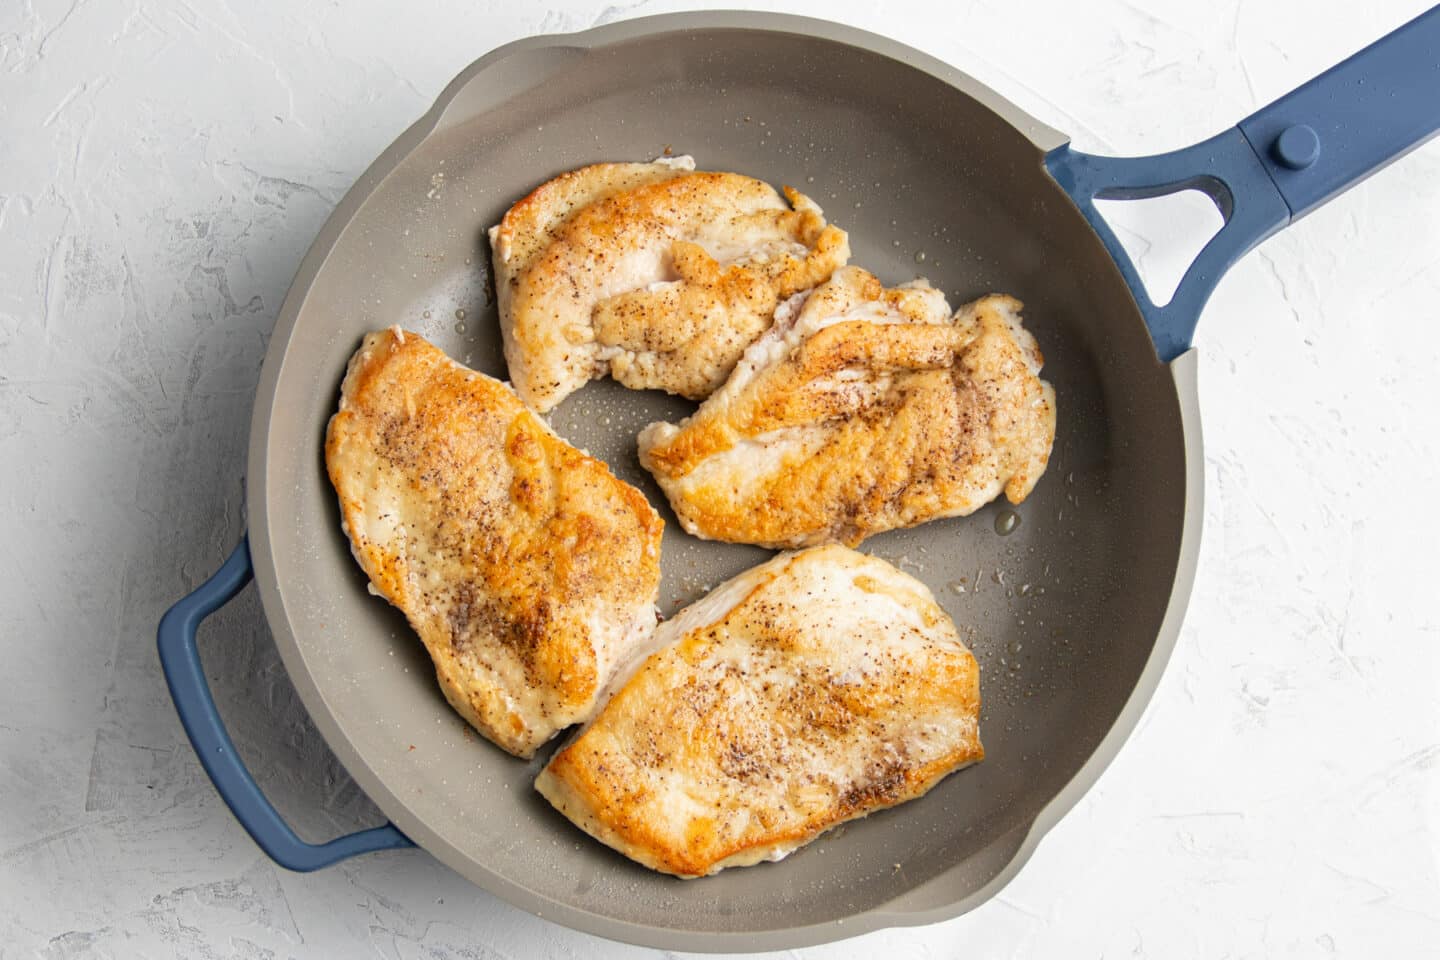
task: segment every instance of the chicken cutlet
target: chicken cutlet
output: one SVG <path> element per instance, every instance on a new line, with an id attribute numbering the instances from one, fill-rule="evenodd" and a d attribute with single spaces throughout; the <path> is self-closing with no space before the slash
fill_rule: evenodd
<path id="1" fill-rule="evenodd" d="M 608 375 L 633 389 L 659 389 L 693 399 L 702 399 L 722 383 L 749 344 L 768 328 L 779 301 L 824 281 L 850 256 L 846 233 L 826 223 L 820 208 L 809 198 L 787 187 L 783 195 L 762 181 L 732 173 L 694 171 L 692 158 L 679 156 L 645 164 L 597 164 L 566 173 L 546 183 L 517 203 L 489 233 L 505 354 L 512 383 L 524 403 L 544 414 L 589 380 Z"/>
<path id="2" fill-rule="evenodd" d="M 881 560 L 833 544 L 778 556 L 730 581 L 659 627 L 654 641 L 658 648 L 622 684 L 599 715 L 557 752 L 535 780 L 536 789 L 585 832 L 649 868 L 687 878 L 783 857 L 840 823 L 919 797 L 952 771 L 980 760 L 978 666 L 950 620 L 924 585 Z"/>
<path id="3" fill-rule="evenodd" d="M 787 549 L 836 541 L 853 546 L 874 533 L 973 512 L 1003 492 L 1013 504 L 1025 500 L 1046 468 L 1056 430 L 1055 391 L 1038 375 L 1043 359 L 1033 336 L 1021 325 L 1021 302 L 1007 296 L 986 296 L 949 316 L 942 294 L 921 283 L 889 290 L 859 267 L 844 267 L 826 284 L 781 304 L 774 325 L 749 348 L 726 383 L 681 424 L 652 423 L 639 436 L 640 459 L 662 487 L 684 529 L 703 538 Z"/>
<path id="4" fill-rule="evenodd" d="M 450 704 L 482 734 L 510 753 L 526 758 L 558 731 L 589 718 L 605 685 L 655 629 L 662 521 L 640 492 L 615 477 L 605 465 L 561 440 L 502 383 L 457 363 L 419 336 L 396 328 L 369 334 L 349 363 L 338 406 L 327 431 L 326 463 L 354 555 L 376 592 L 403 612 L 433 659 L 440 686 Z"/>

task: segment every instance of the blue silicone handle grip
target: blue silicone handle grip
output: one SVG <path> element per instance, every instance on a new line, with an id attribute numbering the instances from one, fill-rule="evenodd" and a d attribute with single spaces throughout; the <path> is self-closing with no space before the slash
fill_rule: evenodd
<path id="1" fill-rule="evenodd" d="M 1150 330 L 1160 359 L 1167 362 L 1189 349 L 1201 311 L 1220 278 L 1236 260 L 1279 229 L 1440 133 L 1440 7 L 1435 7 L 1217 137 L 1175 152 L 1140 158 L 1094 156 L 1061 146 L 1044 158 L 1049 173 L 1072 198 L 1105 245 L 1131 291 Z M 1094 204 L 1095 199 L 1144 199 L 1187 189 L 1198 189 L 1209 196 L 1220 211 L 1225 224 L 1197 255 L 1168 303 L 1159 306 L 1151 299 L 1127 253 Z"/>
<path id="2" fill-rule="evenodd" d="M 170 692 L 185 730 L 203 766 L 223 800 L 262 850 L 281 866 L 297 871 L 311 871 L 359 854 L 414 845 L 398 828 L 389 823 L 314 845 L 301 840 L 268 801 L 241 760 L 223 724 L 203 673 L 196 642 L 197 629 L 202 620 L 237 595 L 253 576 L 247 538 L 243 538 L 227 560 L 211 578 L 164 613 L 158 629 L 159 654 Z"/>

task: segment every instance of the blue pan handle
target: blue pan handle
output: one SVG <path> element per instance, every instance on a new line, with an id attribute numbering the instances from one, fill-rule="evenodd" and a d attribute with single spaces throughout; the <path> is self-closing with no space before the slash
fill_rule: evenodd
<path id="1" fill-rule="evenodd" d="M 1131 290 L 1151 332 L 1159 357 L 1167 362 L 1189 349 L 1201 310 L 1222 275 L 1236 260 L 1276 231 L 1440 133 L 1440 7 L 1435 7 L 1225 132 L 1199 144 L 1170 153 L 1140 158 L 1100 157 L 1059 146 L 1044 159 L 1051 176 L 1069 194 L 1104 243 Z M 1206 193 L 1219 209 L 1225 224 L 1189 266 L 1171 300 L 1161 307 L 1151 300 L 1131 260 L 1092 201 L 1150 198 L 1193 188 Z"/>
<path id="2" fill-rule="evenodd" d="M 164 613 L 158 629 L 159 654 L 170 692 L 185 730 L 203 766 L 223 800 L 262 850 L 283 867 L 302 872 L 321 868 L 356 855 L 381 850 L 415 846 L 393 823 L 368 829 L 315 845 L 301 840 L 262 793 L 239 756 L 217 710 L 202 669 L 195 637 L 201 621 L 236 596 L 253 576 L 247 538 L 243 538 L 227 560 L 211 578 Z"/>

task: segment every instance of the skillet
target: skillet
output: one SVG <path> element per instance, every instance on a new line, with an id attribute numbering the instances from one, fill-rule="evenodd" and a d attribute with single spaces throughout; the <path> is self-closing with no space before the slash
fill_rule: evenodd
<path id="1" fill-rule="evenodd" d="M 304 259 L 278 318 L 257 391 L 247 476 L 249 533 L 217 574 L 167 613 L 159 628 L 160 655 L 181 720 L 220 793 L 262 848 L 286 868 L 311 870 L 359 853 L 417 844 L 483 888 L 522 908 L 590 933 L 660 948 L 716 951 L 790 948 L 959 915 L 993 896 L 1116 754 L 1154 690 L 1177 636 L 1199 549 L 1203 466 L 1191 335 L 1206 298 L 1228 265 L 1266 237 L 1440 129 L 1440 12 L 1437 8 L 1216 138 L 1148 159 L 1090 157 L 963 73 L 894 41 L 822 21 L 754 12 L 667 15 L 512 43 L 481 58 L 449 84 L 433 108 L 378 158 L 340 203 Z M 961 627 L 982 665 L 986 762 L 947 779 L 922 800 L 838 829 L 784 861 L 688 883 L 648 872 L 578 833 L 529 787 L 549 749 L 527 764 L 470 734 L 440 695 L 424 652 L 398 613 L 370 596 L 341 532 L 320 446 L 346 361 L 365 332 L 399 322 L 481 371 L 505 377 L 483 233 L 515 199 L 560 171 L 599 160 L 646 159 L 668 150 L 810 193 L 851 236 L 854 258 L 891 285 L 924 273 L 957 304 L 995 289 L 1020 296 L 1058 396 L 1059 434 L 1050 466 L 1008 537 L 996 533 L 1004 506 L 869 539 L 863 547 L 924 580 Z M 198 622 L 240 590 L 253 573 L 284 664 L 319 731 L 391 823 L 316 846 L 300 841 L 265 799 L 237 757 L 206 687 L 194 641 Z M 557 431 L 641 487 L 666 515 L 661 605 L 666 615 L 769 554 L 759 549 L 699 542 L 682 534 L 635 455 L 634 436 L 648 421 L 685 416 L 685 401 L 596 382 L 571 397 L 550 417 Z M 1093 200 L 1152 197 L 1189 188 L 1208 194 L 1225 220 L 1165 305 L 1154 303 Z"/>

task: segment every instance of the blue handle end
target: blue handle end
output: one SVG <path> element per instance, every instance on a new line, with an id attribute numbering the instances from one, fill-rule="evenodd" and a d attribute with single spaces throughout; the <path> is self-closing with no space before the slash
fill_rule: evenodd
<path id="1" fill-rule="evenodd" d="M 315 845 L 302 841 L 263 794 L 239 756 L 220 716 L 203 673 L 196 640 L 199 623 L 238 594 L 254 575 L 246 537 L 242 540 L 218 571 L 201 586 L 170 608 L 160 620 L 157 637 L 161 662 L 173 700 L 185 730 L 203 766 L 223 800 L 260 848 L 280 866 L 305 873 L 363 853 L 414 846 L 413 842 L 390 822 Z"/>

